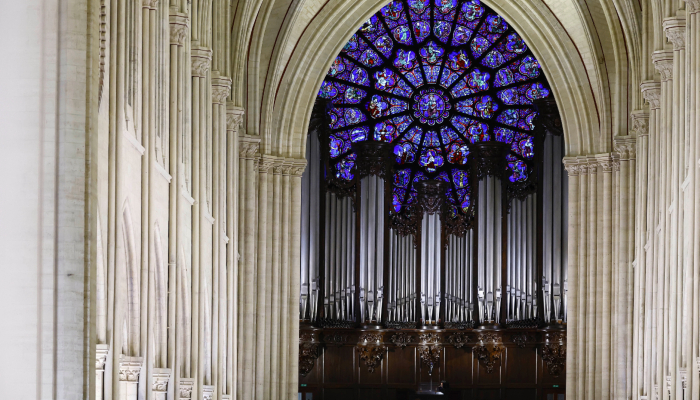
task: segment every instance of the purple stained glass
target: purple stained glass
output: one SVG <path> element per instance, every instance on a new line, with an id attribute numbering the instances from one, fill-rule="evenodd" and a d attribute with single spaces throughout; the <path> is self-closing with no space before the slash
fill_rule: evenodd
<path id="1" fill-rule="evenodd" d="M 327 80 L 322 83 L 318 96 L 329 100 L 328 113 L 330 129 L 329 150 L 335 175 L 342 179 L 353 179 L 355 159 L 351 143 L 368 140 L 391 143 L 400 168 L 394 175 L 393 212 L 403 212 L 418 196 L 413 184 L 428 177 L 449 181 L 449 216 L 469 212 L 471 198 L 467 167 L 471 144 L 491 140 L 507 143 L 510 149 L 506 160 L 511 181 L 520 182 L 527 179 L 532 167 L 525 160 L 534 158 L 534 137 L 530 134 L 536 114 L 532 102 L 551 95 L 539 64 L 523 41 L 501 17 L 477 0 L 397 0 L 388 4 L 368 20 L 348 42 L 329 70 Z"/>
<path id="2" fill-rule="evenodd" d="M 423 123 L 431 125 L 440 124 L 449 116 L 449 111 L 451 107 L 450 101 L 444 93 L 437 89 L 432 88 L 420 91 L 415 97 L 413 106 L 414 112 L 414 117 Z"/>
<path id="3" fill-rule="evenodd" d="M 429 148 L 424 150 L 421 156 L 419 163 L 421 166 L 425 168 L 428 173 L 432 173 L 436 172 L 438 168 L 442 167 L 444 164 L 444 158 L 440 149 L 433 148 Z"/>

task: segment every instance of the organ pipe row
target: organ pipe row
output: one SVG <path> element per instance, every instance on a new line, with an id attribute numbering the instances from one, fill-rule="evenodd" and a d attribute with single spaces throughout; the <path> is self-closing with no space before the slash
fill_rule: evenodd
<path id="1" fill-rule="evenodd" d="M 443 323 L 455 327 L 500 323 L 524 327 L 540 323 L 565 323 L 567 282 L 566 255 L 567 240 L 563 226 L 568 222 L 565 211 L 567 178 L 560 161 L 563 153 L 562 137 L 546 134 L 544 142 L 544 154 L 538 179 L 539 190 L 522 198 L 507 199 L 506 187 L 500 177 L 488 175 L 480 178 L 475 202 L 477 207 L 475 226 L 464 235 L 444 234 L 440 212 L 423 212 L 417 236 L 400 234 L 386 223 L 389 203 L 384 179 L 371 175 L 359 179 L 356 196 L 340 196 L 331 190 L 321 194 L 324 172 L 317 136 L 311 134 L 308 143 L 309 167 L 303 178 L 302 247 L 300 318 L 313 322 L 323 320 L 337 327 L 365 324 L 395 326 L 435 326 Z"/>

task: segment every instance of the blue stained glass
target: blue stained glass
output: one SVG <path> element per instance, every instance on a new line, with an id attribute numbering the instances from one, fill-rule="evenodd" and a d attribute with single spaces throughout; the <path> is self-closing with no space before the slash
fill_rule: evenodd
<path id="1" fill-rule="evenodd" d="M 436 172 L 438 168 L 442 167 L 444 164 L 444 158 L 440 149 L 430 148 L 424 150 L 421 156 L 419 163 L 421 166 L 425 168 L 428 173 L 432 173 Z"/>
<path id="2" fill-rule="evenodd" d="M 411 143 L 407 142 L 401 142 L 395 146 L 394 151 L 395 156 L 396 154 L 396 162 L 401 165 L 409 163 L 413 163 L 415 160 L 415 147 Z"/>
<path id="3" fill-rule="evenodd" d="M 425 135 L 423 146 L 432 147 L 436 147 L 440 145 L 440 143 L 437 132 L 433 131 L 428 131 Z"/>
<path id="4" fill-rule="evenodd" d="M 469 185 L 468 174 L 466 171 L 457 169 L 453 169 L 452 172 L 452 177 L 455 187 L 459 189 L 463 189 L 468 187 Z"/>
<path id="5" fill-rule="evenodd" d="M 537 114 L 536 112 L 530 109 L 507 109 L 501 113 L 497 119 L 498 122 L 503 124 L 513 126 L 525 130 L 530 130 L 534 129 L 534 120 Z"/>
<path id="6" fill-rule="evenodd" d="M 539 64 L 523 41 L 503 19 L 477 0 L 395 0 L 366 21 L 348 42 L 329 70 L 329 79 L 322 83 L 317 96 L 329 100 L 328 114 L 330 122 L 329 150 L 335 176 L 342 179 L 353 179 L 356 158 L 351 143 L 368 140 L 392 143 L 397 163 L 403 166 L 395 173 L 392 212 L 404 212 L 407 206 L 416 201 L 415 183 L 430 177 L 451 182 L 448 191 L 448 216 L 470 211 L 471 190 L 467 168 L 471 144 L 491 140 L 507 143 L 510 149 L 506 162 L 512 183 L 527 180 L 532 168 L 525 160 L 534 158 L 533 122 L 536 115 L 532 104 L 534 100 L 551 96 Z M 371 88 L 383 92 L 369 94 Z"/>

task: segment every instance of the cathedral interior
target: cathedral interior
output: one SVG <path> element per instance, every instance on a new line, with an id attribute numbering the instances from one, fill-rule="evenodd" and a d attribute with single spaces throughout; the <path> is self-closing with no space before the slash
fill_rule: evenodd
<path id="1" fill-rule="evenodd" d="M 43 400 L 371 400 L 376 399 L 699 400 L 700 389 L 700 0 L 26 0 L 0 3 L 0 49 L 7 60 L 0 68 L 0 117 L 5 145 L 0 147 L 0 182 L 5 192 L 0 207 L 0 322 L 0 375 L 5 396 Z"/>

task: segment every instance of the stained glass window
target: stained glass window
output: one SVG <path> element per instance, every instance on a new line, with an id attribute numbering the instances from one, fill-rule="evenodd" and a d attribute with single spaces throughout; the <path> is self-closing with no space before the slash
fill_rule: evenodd
<path id="1" fill-rule="evenodd" d="M 427 179 L 443 180 L 450 184 L 447 194 L 452 213 L 467 213 L 472 203 L 469 161 L 475 142 L 498 141 L 508 144 L 506 177 L 512 184 L 528 180 L 534 155 L 533 123 L 536 116 L 533 101 L 550 96 L 549 90 L 539 64 L 523 40 L 504 19 L 478 0 L 397 0 L 387 5 L 363 24 L 337 57 L 320 89 L 319 96 L 331 102 L 328 112 L 331 132 L 329 153 L 335 178 L 353 180 L 356 158 L 351 144 L 371 140 L 393 143 L 397 166 L 393 182 L 393 213 L 400 213 L 416 200 L 415 183 Z"/>

